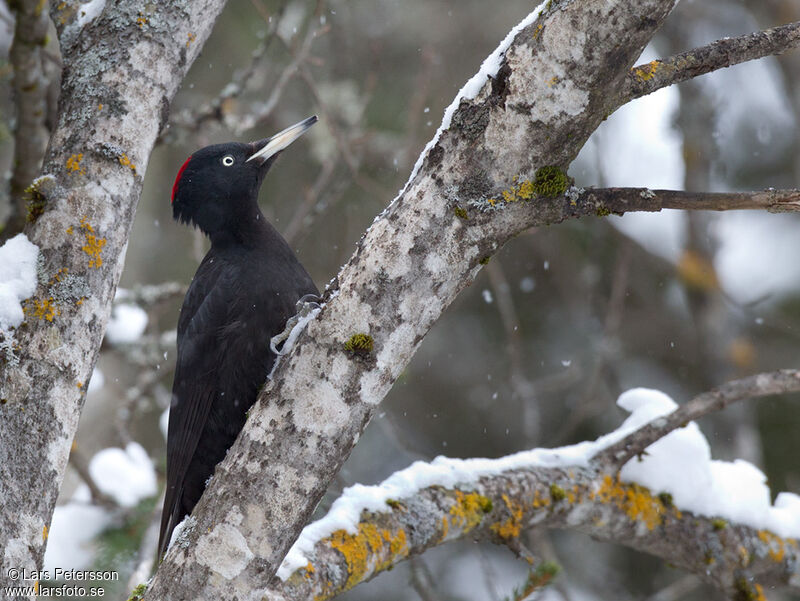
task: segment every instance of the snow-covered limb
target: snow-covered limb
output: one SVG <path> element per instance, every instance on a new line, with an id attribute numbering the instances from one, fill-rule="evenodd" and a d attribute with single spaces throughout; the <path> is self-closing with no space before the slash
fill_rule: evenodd
<path id="1" fill-rule="evenodd" d="M 149 156 L 172 97 L 211 30 L 223 0 L 175 1 L 147 5 L 129 0 L 106 4 L 99 0 L 88 5 L 75 2 L 52 3 L 51 16 L 59 32 L 64 68 L 57 121 L 44 161 L 43 172 L 49 175 L 36 179 L 29 188 L 30 203 L 25 235 L 40 249 L 36 290 L 23 302 L 24 321 L 3 344 L 7 353 L 0 360 L 0 533 L 0 554 L 4 565 L 33 570 L 40 568 L 48 529 L 90 377 L 111 308 L 111 303 L 122 269 L 128 237 Z M 8 584 L 5 571 L 0 576 L 0 585 Z"/>
<path id="2" fill-rule="evenodd" d="M 800 592 L 800 497 L 782 493 L 771 507 L 764 475 L 746 462 L 727 463 L 711 460 L 707 442 L 693 422 L 686 432 L 671 433 L 650 448 L 646 460 L 635 460 L 619 474 L 609 470 L 597 453 L 629 433 L 634 436 L 647 428 L 640 425 L 676 407 L 663 393 L 637 388 L 620 396 L 619 404 L 633 413 L 618 430 L 595 441 L 552 450 L 538 449 L 493 460 L 438 458 L 430 463 L 417 462 L 376 486 L 355 486 L 345 490 L 325 517 L 307 526 L 285 560 L 266 597 L 273 599 L 328 599 L 366 580 L 412 556 L 461 536 L 507 544 L 512 547 L 524 528 L 571 529 L 647 552 L 694 573 L 732 597 L 756 598 L 759 588 L 788 587 Z"/>
<path id="3" fill-rule="evenodd" d="M 730 404 L 744 399 L 774 395 L 800 391 L 800 370 L 780 370 L 775 372 L 758 374 L 738 380 L 728 382 L 710 391 L 696 397 L 670 414 L 641 428 L 603 451 L 594 460 L 607 469 L 618 470 L 633 457 L 640 454 L 651 444 L 673 430 L 710 413 L 721 410 Z"/>
<path id="4" fill-rule="evenodd" d="M 602 0 L 553 2 L 524 25 L 489 63 L 497 69 L 482 69 L 485 81 L 469 82 L 436 140 L 427 147 L 418 169 L 399 196 L 376 218 L 332 286 L 340 293 L 308 324 L 261 394 L 241 435 L 220 465 L 194 513 L 195 527 L 185 532 L 182 546 L 172 545 L 148 592 L 152 599 L 250 598 L 263 589 L 380 403 L 434 322 L 503 243 L 534 223 L 555 222 L 571 215 L 563 210 L 571 205 L 565 170 L 593 131 L 615 106 L 617 92 L 639 54 L 674 6 L 673 0 L 647 0 L 635 3 L 612 3 Z M 362 341 L 361 352 L 353 352 L 353 340 Z"/>
<path id="5" fill-rule="evenodd" d="M 800 46 L 800 22 L 795 22 L 761 31 L 731 38 L 722 39 L 701 47 L 664 59 L 636 66 L 629 73 L 621 89 L 618 102 L 620 106 L 634 99 L 651 93 L 661 88 L 688 80 L 707 73 L 744 62 L 782 53 Z"/>

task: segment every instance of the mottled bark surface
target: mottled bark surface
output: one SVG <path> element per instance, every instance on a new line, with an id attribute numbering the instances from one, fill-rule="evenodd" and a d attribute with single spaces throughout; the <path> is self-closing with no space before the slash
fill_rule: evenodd
<path id="1" fill-rule="evenodd" d="M 24 305 L 26 320 L 3 345 L 0 360 L 0 497 L 4 508 L 0 515 L 0 556 L 3 566 L 34 569 L 41 566 L 47 531 L 88 385 L 122 268 L 127 242 L 149 156 L 159 130 L 167 118 L 170 101 L 207 36 L 224 3 L 220 0 L 180 1 L 153 4 L 125 1 L 107 4 L 105 12 L 82 26 L 81 3 L 58 3 L 51 15 L 58 28 L 64 64 L 58 121 L 45 157 L 42 177 L 34 183 L 32 220 L 24 232 L 41 248 L 38 291 Z M 7 584 L 5 569 L 0 577 L 0 585 Z"/>
<path id="2" fill-rule="evenodd" d="M 348 264 L 343 269 L 323 311 L 309 324 L 252 411 L 245 430 L 218 469 L 189 526 L 165 558 L 147 595 L 153 599 L 258 599 L 330 481 L 348 455 L 374 411 L 427 332 L 458 292 L 471 282 L 482 261 L 532 222 L 524 210 L 539 203 L 535 190 L 548 188 L 536 178 L 537 169 L 550 164 L 565 169 L 606 114 L 615 107 L 614 95 L 637 57 L 672 8 L 672 0 L 652 0 L 634 4 L 593 1 L 555 3 L 514 39 L 496 79 L 488 81 L 475 99 L 462 102 L 455 112 L 450 129 L 444 132 L 409 185 L 369 228 Z M 368 334 L 373 344 L 362 352 L 346 351 L 345 344 L 356 334 Z M 535 220 L 559 217 L 553 206 L 543 202 Z"/>

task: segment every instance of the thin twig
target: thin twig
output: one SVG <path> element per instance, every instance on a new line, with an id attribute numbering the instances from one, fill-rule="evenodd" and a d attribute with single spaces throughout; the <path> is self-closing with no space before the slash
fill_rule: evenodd
<path id="1" fill-rule="evenodd" d="M 309 28 L 305 37 L 299 48 L 293 54 L 291 62 L 283 69 L 268 98 L 264 103 L 259 105 L 250 113 L 239 117 L 231 129 L 238 135 L 265 122 L 279 102 L 286 87 L 293 77 L 298 74 L 304 62 L 309 58 L 311 49 L 315 40 L 330 31 L 330 26 L 326 25 L 318 29 Z"/>
<path id="2" fill-rule="evenodd" d="M 579 207 L 588 204 L 589 213 L 593 212 L 599 215 L 632 211 L 648 211 L 655 212 L 666 209 L 709 210 L 719 211 L 732 210 L 766 210 L 770 212 L 791 212 L 800 211 L 800 190 L 796 189 L 781 190 L 771 189 L 761 191 L 739 192 L 690 192 L 674 190 L 652 190 L 645 188 L 587 188 L 583 190 L 578 189 L 578 194 L 570 199 Z"/>
<path id="3" fill-rule="evenodd" d="M 657 60 L 634 67 L 628 75 L 621 89 L 618 99 L 618 106 L 667 86 L 685 81 L 719 69 L 772 55 L 776 55 L 800 46 L 800 21 L 737 37 L 718 40 L 710 44 L 661 60 Z"/>
<path id="4" fill-rule="evenodd" d="M 596 455 L 593 461 L 607 469 L 619 469 L 632 458 L 643 453 L 647 447 L 665 436 L 670 432 L 712 412 L 718 411 L 735 402 L 746 399 L 800 391 L 800 370 L 790 369 L 758 374 L 741 379 L 727 382 L 717 388 L 699 395 L 670 414 L 652 421 Z"/>

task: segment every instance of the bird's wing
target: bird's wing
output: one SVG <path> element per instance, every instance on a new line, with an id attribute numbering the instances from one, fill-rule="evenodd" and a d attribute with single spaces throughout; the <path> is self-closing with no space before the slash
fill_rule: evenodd
<path id="1" fill-rule="evenodd" d="M 183 514 L 181 503 L 185 474 L 194 454 L 217 390 L 215 371 L 219 356 L 217 345 L 217 331 L 225 319 L 230 298 L 229 273 L 211 261 L 203 261 L 185 297 L 178 325 L 178 352 L 170 411 L 167 442 L 167 483 L 159 542 L 159 558 L 164 554 L 172 532 Z"/>

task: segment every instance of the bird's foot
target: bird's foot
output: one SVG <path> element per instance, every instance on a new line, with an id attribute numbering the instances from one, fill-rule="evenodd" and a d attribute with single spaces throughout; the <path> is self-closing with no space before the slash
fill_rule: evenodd
<path id="1" fill-rule="evenodd" d="M 288 351 L 285 343 L 290 337 L 294 329 L 302 319 L 306 318 L 313 312 L 321 310 L 322 298 L 314 294 L 306 294 L 297 301 L 296 308 L 296 314 L 288 319 L 285 327 L 283 331 L 272 338 L 270 342 L 270 350 L 277 355 L 282 355 Z"/>

